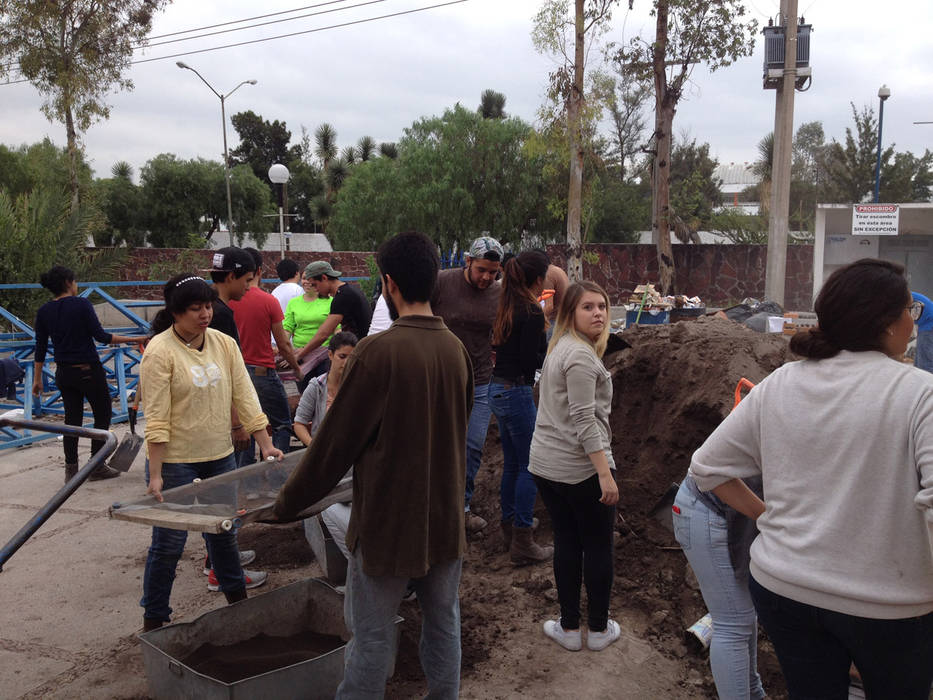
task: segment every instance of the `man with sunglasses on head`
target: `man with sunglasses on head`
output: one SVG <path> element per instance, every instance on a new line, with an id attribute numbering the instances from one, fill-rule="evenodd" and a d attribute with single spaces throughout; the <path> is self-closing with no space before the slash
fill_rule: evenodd
<path id="1" fill-rule="evenodd" d="M 486 520 L 470 511 L 476 473 L 479 469 L 491 414 L 488 392 L 493 370 L 491 336 L 502 287 L 497 281 L 504 254 L 501 244 L 494 238 L 483 236 L 474 241 L 466 255 L 466 267 L 444 270 L 439 273 L 431 304 L 434 314 L 443 318 L 446 325 L 464 345 L 472 361 L 474 380 L 474 400 L 468 426 L 467 441 L 465 500 L 465 523 L 467 532 L 478 532 L 487 526 Z"/>

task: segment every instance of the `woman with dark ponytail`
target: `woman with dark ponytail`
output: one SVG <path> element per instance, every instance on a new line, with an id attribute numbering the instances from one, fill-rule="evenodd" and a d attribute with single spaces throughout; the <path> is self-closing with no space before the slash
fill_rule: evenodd
<path id="1" fill-rule="evenodd" d="M 43 368 L 51 338 L 56 366 L 55 379 L 65 410 L 65 424 L 75 426 L 83 425 L 85 400 L 89 401 L 94 417 L 94 428 L 108 430 L 112 416 L 112 400 L 104 369 L 95 346 L 95 341 L 109 345 L 137 341 L 134 337 L 107 333 L 102 327 L 89 300 L 79 296 L 74 272 L 62 266 L 55 266 L 40 276 L 40 283 L 55 297 L 39 309 L 34 326 L 36 345 L 32 393 L 40 397 L 43 386 Z M 78 438 L 65 436 L 63 440 L 65 463 L 65 482 L 69 481 L 78 471 Z M 89 480 L 107 479 L 119 476 L 120 472 L 107 465 L 102 465 L 90 475 Z M 91 441 L 91 455 L 95 454 L 103 445 L 103 441 Z"/>
<path id="2" fill-rule="evenodd" d="M 927 700 L 933 678 L 933 375 L 901 361 L 923 305 L 912 300 L 902 265 L 865 258 L 835 271 L 824 284 L 814 304 L 819 326 L 794 336 L 790 348 L 805 359 L 784 365 L 758 384 L 694 454 L 688 474 L 701 492 L 712 492 L 719 500 L 757 522 L 759 534 L 751 546 L 749 590 L 760 622 L 774 644 L 791 697 L 846 697 L 851 663 L 858 667 L 867 696 Z M 741 480 L 762 477 L 763 502 Z M 725 538 L 725 532 L 711 532 L 709 537 Z"/>
<path id="3" fill-rule="evenodd" d="M 498 423 L 504 459 L 500 492 L 502 533 L 513 564 L 520 565 L 551 560 L 554 547 L 535 544 L 533 537 L 533 509 L 537 493 L 534 480 L 528 469 L 530 447 L 535 425 L 536 409 L 532 393 L 536 372 L 542 365 L 546 348 L 544 311 L 536 300 L 542 290 L 548 266 L 548 258 L 539 251 L 527 251 L 506 259 L 503 268 L 502 291 L 493 330 L 492 344 L 495 351 L 495 364 L 489 389 L 490 405 Z"/>
<path id="4" fill-rule="evenodd" d="M 142 358 L 140 372 L 141 397 L 145 415 L 147 492 L 162 502 L 162 491 L 235 470 L 230 405 L 235 407 L 243 427 L 259 444 L 264 458 L 282 458 L 282 452 L 274 447 L 266 428 L 268 424 L 234 338 L 209 327 L 217 291 L 198 275 L 173 276 L 164 287 L 165 307 L 152 322 L 153 335 Z M 154 527 L 146 564 L 143 583 L 144 630 L 156 629 L 169 620 L 172 611 L 169 603 L 177 562 L 183 552 L 187 531 Z M 217 588 L 232 603 L 246 598 L 246 589 L 264 583 L 265 573 L 242 570 L 235 533 L 204 534 Z"/>

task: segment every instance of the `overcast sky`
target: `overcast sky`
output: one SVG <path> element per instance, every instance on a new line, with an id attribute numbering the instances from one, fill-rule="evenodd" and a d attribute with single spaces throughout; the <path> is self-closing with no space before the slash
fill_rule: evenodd
<path id="1" fill-rule="evenodd" d="M 84 139 L 88 159 L 98 177 L 107 177 L 114 161 L 126 160 L 137 170 L 156 153 L 171 152 L 183 158 L 201 157 L 222 160 L 220 102 L 194 74 L 175 67 L 178 59 L 197 69 L 220 92 L 225 94 L 242 80 L 257 79 L 258 85 L 243 85 L 227 102 L 229 148 L 238 142 L 228 119 L 233 112 L 251 109 L 269 120 L 285 120 L 297 143 L 302 124 L 311 131 L 323 121 L 335 127 L 341 148 L 368 134 L 378 141 L 398 141 L 404 129 L 419 117 L 437 115 L 458 102 L 474 109 L 483 90 L 491 87 L 507 95 L 506 112 L 534 123 L 554 61 L 535 52 L 529 34 L 539 0 L 469 0 L 446 7 L 250 45 L 133 65 L 130 74 L 136 90 L 111 96 L 112 117 L 91 127 Z M 892 91 L 884 112 L 884 144 L 919 153 L 933 144 L 933 125 L 913 125 L 913 121 L 933 121 L 933 45 L 928 36 L 933 23 L 933 3 L 899 0 L 881 5 L 863 0 L 800 0 L 800 10 L 814 27 L 811 43 L 812 89 L 796 94 L 795 125 L 821 119 L 828 138 L 843 139 L 845 127 L 852 124 L 849 104 L 878 106 L 877 89 L 885 82 Z M 709 144 L 721 163 L 754 161 L 758 141 L 773 128 L 774 92 L 761 89 L 763 50 L 759 35 L 754 56 L 711 75 L 699 67 L 675 120 L 675 131 Z M 138 52 L 137 58 L 152 58 L 349 22 L 441 3 L 446 0 L 375 0 L 363 7 L 350 8 L 367 0 L 340 0 L 298 14 L 336 8 L 340 11 L 252 29 L 157 46 Z M 152 43 L 178 38 L 157 36 L 322 2 L 293 0 L 176 0 L 154 22 Z M 62 125 L 47 122 L 39 110 L 41 96 L 28 84 L 0 86 L 0 143 L 15 146 L 48 137 L 61 146 L 66 142 Z M 649 0 L 634 0 L 634 12 L 623 1 L 615 13 L 613 30 L 607 39 L 619 41 L 641 32 L 653 34 Z M 754 0 L 746 5 L 763 26 L 779 10 L 779 0 Z"/>

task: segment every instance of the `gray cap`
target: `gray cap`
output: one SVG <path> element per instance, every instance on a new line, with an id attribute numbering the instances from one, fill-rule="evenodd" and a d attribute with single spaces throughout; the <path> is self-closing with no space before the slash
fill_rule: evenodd
<path id="1" fill-rule="evenodd" d="M 483 236 L 475 239 L 467 253 L 468 257 L 476 259 L 484 259 L 496 261 L 501 261 L 504 256 L 504 252 L 500 243 L 494 238 L 487 236 Z"/>
<path id="2" fill-rule="evenodd" d="M 304 271 L 304 276 L 310 278 L 315 278 L 324 275 L 333 278 L 339 278 L 342 274 L 342 272 L 334 270 L 331 264 L 326 261 L 316 261 L 307 265 Z"/>

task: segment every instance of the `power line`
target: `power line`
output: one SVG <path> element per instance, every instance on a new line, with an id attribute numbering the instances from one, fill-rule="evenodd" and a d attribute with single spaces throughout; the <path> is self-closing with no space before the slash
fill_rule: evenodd
<path id="1" fill-rule="evenodd" d="M 379 2 L 383 2 L 386 0 L 373 0 L 346 7 L 337 8 L 261 23 L 193 36 L 179 38 L 153 44 L 149 40 L 194 33 L 199 31 L 241 23 L 283 14 L 287 14 L 307 9 L 311 9 L 345 2 L 349 0 L 329 0 L 329 1 L 255 17 L 240 19 L 202 27 L 179 31 L 147 38 L 146 42 L 133 45 L 132 50 L 137 50 L 167 44 L 190 40 L 272 24 L 300 19 L 322 14 L 347 10 Z M 8 69 L 16 65 L 18 61 L 11 61 L 0 66 Z"/>
<path id="2" fill-rule="evenodd" d="M 260 43 L 307 34 L 314 33 L 403 16 L 448 6 L 465 3 L 469 0 L 450 0 L 450 1 L 408 10 L 367 18 L 306 30 L 219 46 L 156 57 L 131 61 L 130 65 L 152 62 L 205 53 L 224 49 Z M 0 83 L 0 86 L 29 82 L 26 78 L 18 80 Z"/>

